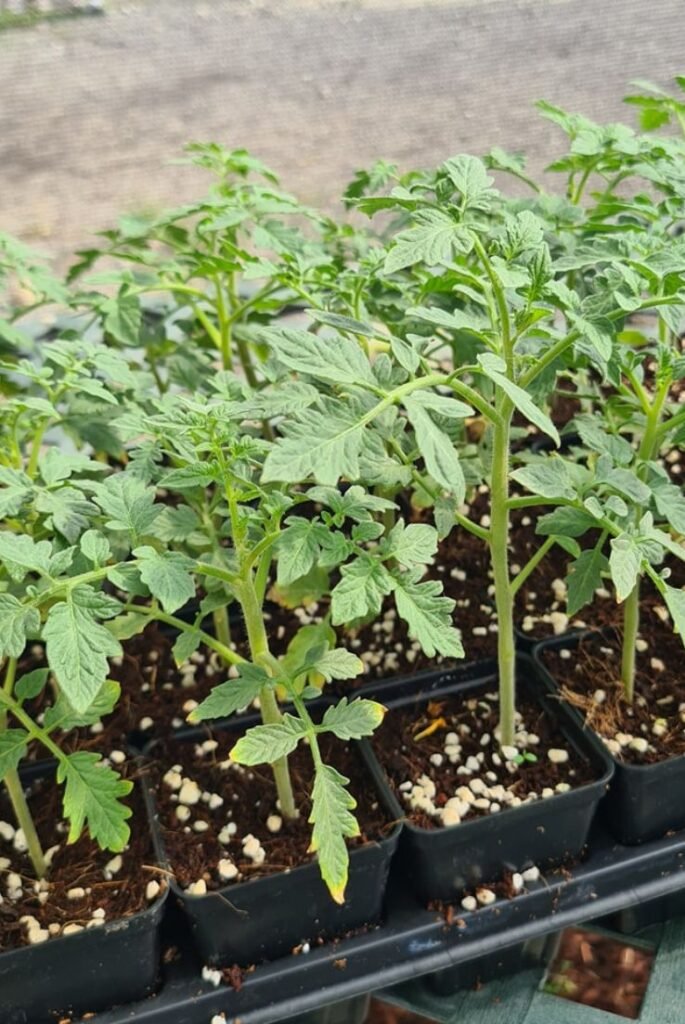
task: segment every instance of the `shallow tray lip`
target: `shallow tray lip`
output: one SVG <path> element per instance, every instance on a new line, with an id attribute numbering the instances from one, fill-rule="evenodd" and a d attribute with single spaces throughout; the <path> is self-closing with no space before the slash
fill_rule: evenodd
<path id="1" fill-rule="evenodd" d="M 132 914 L 106 921 L 97 931 L 101 934 L 113 934 L 120 932 L 125 940 L 128 923 L 133 922 L 142 922 L 149 917 L 151 925 L 157 926 L 162 918 L 171 887 L 171 878 L 164 877 L 162 891 L 146 906 Z M 0 952 L 0 965 L 10 962 L 10 957 L 22 955 L 27 952 L 44 949 L 54 949 L 56 944 L 72 940 L 84 940 L 92 930 L 86 928 L 73 934 L 56 936 L 37 946 L 20 946 Z M 32 781 L 42 777 L 56 768 L 57 761 L 44 759 L 25 766 L 19 773 L 22 781 L 28 778 Z M 136 773 L 133 780 L 140 789 L 146 806 L 146 786 Z M 153 846 L 155 839 L 153 831 L 149 828 Z"/>
<path id="2" fill-rule="evenodd" d="M 249 890 L 254 891 L 258 883 L 266 883 L 278 878 L 293 877 L 297 880 L 307 873 L 314 873 L 320 878 L 316 859 L 299 865 L 289 871 L 278 872 L 225 886 L 202 894 L 189 893 L 178 884 L 167 851 L 159 818 L 156 798 L 147 774 L 148 764 L 143 764 L 140 779 L 145 802 L 156 856 L 159 866 L 168 872 L 167 885 L 182 902 L 198 906 L 218 897 L 225 903 L 231 901 L 231 895 Z M 363 854 L 382 849 L 390 858 L 396 849 L 404 825 L 404 821 L 390 819 L 388 823 L 389 833 L 380 839 L 369 841 L 361 846 L 348 848 L 350 860 L 358 861 Z M 173 736 L 174 741 L 191 742 L 197 738 L 207 738 L 207 730 L 201 726 L 193 726 L 184 731 L 184 736 Z M 237 731 L 244 727 L 244 721 L 221 720 L 221 725 L 214 726 L 216 730 L 226 732 Z M 366 739 L 350 742 L 359 749 L 359 755 L 368 764 L 369 745 Z M 150 744 L 147 749 L 146 758 L 150 757 L 160 739 Z M 378 798 L 380 805 L 385 806 L 378 778 L 375 782 L 379 789 Z M 367 757 L 363 752 L 367 747 Z"/>
<path id="3" fill-rule="evenodd" d="M 614 765 L 607 752 L 585 737 L 596 761 L 602 763 L 604 770 L 599 778 L 563 793 L 559 793 L 543 801 L 537 801 L 515 808 L 508 808 L 500 814 L 477 818 L 451 826 L 430 829 L 414 824 L 407 816 L 395 793 L 394 789 L 381 764 L 388 793 L 406 832 L 422 838 L 463 835 L 476 834 L 476 830 L 487 831 L 496 829 L 495 822 L 501 822 L 505 816 L 507 820 L 512 820 L 511 815 L 518 812 L 520 822 L 532 817 L 541 806 L 567 809 L 575 804 L 590 802 L 596 796 L 600 798 L 606 790 L 614 774 Z M 444 687 L 440 687 L 427 693 L 423 692 L 388 701 L 389 708 L 399 707 L 464 690 L 474 689 L 489 685 L 497 687 L 497 674 L 458 680 Z M 535 671 L 532 656 L 520 651 L 517 655 L 517 669 L 523 666 Z M 563 714 L 568 714 L 569 709 L 560 704 Z"/>
<path id="4" fill-rule="evenodd" d="M 569 705 L 564 705 L 569 713 L 574 717 L 596 749 L 601 750 L 614 766 L 614 774 L 623 773 L 637 777 L 646 777 L 660 773 L 676 772 L 685 769 L 685 753 L 667 759 L 643 765 L 624 762 L 611 753 L 598 733 L 588 726 L 579 710 Z M 531 656 L 543 680 L 551 685 L 558 693 L 558 687 L 554 677 L 542 660 L 542 655 L 548 650 L 576 646 L 580 640 L 592 636 L 602 636 L 605 631 L 598 629 L 587 629 L 578 632 L 548 639 L 537 644 L 531 652 Z"/>

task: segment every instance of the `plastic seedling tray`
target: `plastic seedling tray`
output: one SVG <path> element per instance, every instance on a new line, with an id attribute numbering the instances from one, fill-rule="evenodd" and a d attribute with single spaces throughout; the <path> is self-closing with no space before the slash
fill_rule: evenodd
<path id="1" fill-rule="evenodd" d="M 491 954 L 495 951 L 557 931 L 566 926 L 610 914 L 685 889 L 685 833 L 637 847 L 620 847 L 599 823 L 592 829 L 587 860 L 573 869 L 545 874 L 529 891 L 509 901 L 501 900 L 470 915 L 456 910 L 453 924 L 448 927 L 443 916 L 420 906 L 398 873 L 392 871 L 384 924 L 371 932 L 315 948 L 307 955 L 290 956 L 261 966 L 245 978 L 240 992 L 223 986 L 216 988 L 201 979 L 202 965 L 188 943 L 187 931 L 177 925 L 170 930 L 169 941 L 180 949 L 178 959 L 167 964 L 160 992 L 144 1001 L 97 1015 L 96 1024 L 206 1024 L 214 1014 L 224 1013 L 228 1022 L 240 1018 L 242 1024 L 267 1024 Z"/>

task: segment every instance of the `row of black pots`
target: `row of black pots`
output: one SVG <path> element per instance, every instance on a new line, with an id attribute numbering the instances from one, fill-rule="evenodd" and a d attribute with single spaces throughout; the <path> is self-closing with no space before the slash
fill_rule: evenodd
<path id="1" fill-rule="evenodd" d="M 251 963 L 282 956 L 305 939 L 339 934 L 382 920 L 385 882 L 391 865 L 424 901 L 457 899 L 464 887 L 496 879 L 504 870 L 520 870 L 534 863 L 541 867 L 581 855 L 595 811 L 622 838 L 634 814 L 651 835 L 660 835 L 683 824 L 678 781 L 685 758 L 643 768 L 616 764 L 601 741 L 587 730 L 576 712 L 561 702 L 540 658 L 545 647 L 574 642 L 567 637 L 537 648 L 534 660 L 520 655 L 518 669 L 519 685 L 553 714 L 568 743 L 596 767 L 597 781 L 564 794 L 445 829 L 422 830 L 406 822 L 398 825 L 385 840 L 352 851 L 348 900 L 340 909 L 330 901 L 314 863 L 288 873 L 239 884 L 205 896 L 189 896 L 171 881 L 172 890 L 182 906 L 204 963 Z M 49 1011 L 91 1010 L 135 999 L 153 989 L 159 964 L 159 930 L 164 908 L 163 900 L 130 919 L 0 955 L 0 1019 L 8 1024 L 42 1023 Z M 457 681 L 447 672 L 428 672 L 395 684 L 381 683 L 379 696 L 390 708 L 452 693 L 467 695 L 481 687 L 492 689 L 495 675 Z M 367 742 L 359 747 L 390 820 L 401 822 L 403 812 Z M 158 857 L 165 863 L 163 840 L 155 815 L 152 793 L 145 790 Z M 620 782 L 602 799 L 612 777 Z M 660 808 L 661 820 L 655 824 L 652 804 Z M 644 794 L 656 792 L 660 793 L 653 803 Z M 187 730 L 187 739 L 197 738 L 198 731 Z M 646 822 L 641 810 L 644 803 L 649 813 Z M 228 722 L 218 728 L 237 728 Z"/>
<path id="2" fill-rule="evenodd" d="M 459 900 L 465 888 L 496 880 L 503 872 L 522 870 L 533 865 L 542 867 L 579 857 L 584 849 L 595 812 L 609 784 L 611 769 L 609 757 L 592 743 L 565 706 L 553 700 L 538 680 L 531 660 L 522 655 L 518 666 L 522 690 L 551 714 L 567 743 L 595 768 L 595 781 L 562 794 L 448 828 L 429 830 L 404 821 L 404 813 L 368 741 L 360 741 L 357 749 L 390 821 L 399 823 L 385 839 L 351 851 L 348 897 L 342 908 L 332 903 L 313 863 L 283 874 L 226 886 L 205 895 L 189 895 L 172 881 L 172 889 L 186 914 L 204 962 L 212 964 L 250 963 L 277 958 L 304 941 L 337 934 L 380 921 L 385 884 L 392 859 L 422 902 Z M 449 695 L 469 696 L 492 688 L 496 677 L 488 676 L 447 685 L 436 675 L 421 692 L 407 692 L 407 682 L 383 697 L 390 708 L 422 703 L 429 699 Z M 153 831 L 160 862 L 169 868 L 153 797 L 149 794 Z M 188 730 L 183 738 L 191 743 L 207 736 L 206 730 Z M 242 729 L 239 723 L 225 723 L 213 731 Z M 264 908 L 268 908 L 268 927 L 264 927 Z"/>

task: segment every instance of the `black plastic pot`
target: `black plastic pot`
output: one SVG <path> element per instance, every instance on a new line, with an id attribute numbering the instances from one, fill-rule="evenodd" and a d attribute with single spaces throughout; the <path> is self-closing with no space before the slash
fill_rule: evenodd
<path id="1" fill-rule="evenodd" d="M 351 850 L 348 882 L 345 902 L 341 907 L 334 902 L 320 876 L 318 864 L 314 861 L 290 871 L 231 885 L 202 896 L 187 894 L 172 878 L 170 885 L 188 920 L 195 944 L 205 964 L 246 966 L 282 957 L 304 942 L 313 945 L 320 938 L 330 939 L 358 928 L 375 925 L 381 920 L 387 879 L 402 827 L 396 824 L 386 838 Z M 152 793 L 146 784 L 146 797 L 158 859 L 163 866 L 170 867 Z M 381 771 L 368 744 L 361 740 L 356 746 L 380 795 L 384 784 Z M 188 730 L 182 739 L 190 742 L 208 736 L 206 731 Z M 233 723 L 232 730 L 240 729 L 241 723 Z"/>
<path id="2" fill-rule="evenodd" d="M 504 871 L 521 870 L 533 865 L 542 867 L 578 857 L 582 853 L 599 802 L 605 794 L 612 774 L 612 762 L 603 750 L 590 740 L 566 707 L 551 699 L 548 690 L 538 679 L 533 660 L 520 654 L 517 664 L 519 690 L 538 702 L 556 722 L 567 742 L 597 770 L 597 780 L 556 796 L 450 827 L 430 830 L 405 822 L 401 845 L 406 872 L 419 896 L 425 901 L 454 899 L 466 889 L 499 878 Z M 468 697 L 496 686 L 496 676 L 456 684 L 441 691 L 431 690 L 430 697 L 449 695 Z M 389 813 L 401 820 L 405 812 L 389 783 L 384 791 Z M 414 696 L 389 702 L 391 708 L 418 703 Z"/>
<path id="3" fill-rule="evenodd" d="M 610 755 L 600 737 L 592 730 L 585 728 L 583 716 L 577 709 L 568 708 L 569 712 L 583 729 L 594 749 L 610 758 L 614 768 L 609 795 L 603 807 L 603 812 L 614 835 L 623 845 L 636 845 L 662 836 L 671 831 L 685 828 L 685 756 L 678 756 L 665 761 L 647 765 L 626 764 Z M 544 651 L 576 646 L 580 637 L 554 638 L 535 647 L 534 660 L 541 678 L 550 693 L 557 692 L 557 687 L 543 660 Z M 601 679 L 597 683 L 603 685 L 607 680 Z"/>
<path id="4" fill-rule="evenodd" d="M 109 921 L 100 927 L 87 929 L 72 935 L 54 938 L 38 945 L 22 947 L 0 954 L 0 1021 L 4 1024 L 51 1024 L 66 1014 L 80 1015 L 143 999 L 154 992 L 158 982 L 160 963 L 160 928 L 169 889 L 165 888 L 163 894 L 149 907 L 130 917 Z M 41 777 L 55 766 L 42 763 L 21 774 L 24 781 Z"/>

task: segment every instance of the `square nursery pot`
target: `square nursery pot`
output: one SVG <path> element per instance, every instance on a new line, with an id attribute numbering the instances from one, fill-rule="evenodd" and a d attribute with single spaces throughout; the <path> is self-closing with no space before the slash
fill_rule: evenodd
<path id="1" fill-rule="evenodd" d="M 202 895 L 189 894 L 170 876 L 170 886 L 188 920 L 195 944 L 205 964 L 247 966 L 285 956 L 302 943 L 342 936 L 352 930 L 378 924 L 382 916 L 387 878 L 402 828 L 396 824 L 385 838 L 351 850 L 345 903 L 341 906 L 334 902 L 320 876 L 318 864 L 314 861 L 291 870 L 248 881 L 229 884 L 219 890 Z M 159 863 L 171 871 L 153 792 L 144 777 L 146 801 Z M 364 740 L 350 745 L 357 748 L 369 772 L 371 785 L 378 789 L 381 806 L 383 782 L 382 773 L 368 744 Z M 188 729 L 174 740 L 192 742 L 208 737 L 207 729 Z M 245 723 L 237 721 L 212 732 L 241 730 Z"/>
<path id="2" fill-rule="evenodd" d="M 611 755 L 600 737 L 585 725 L 583 716 L 579 710 L 569 707 L 568 711 L 583 730 L 595 749 L 611 759 L 614 769 L 608 797 L 602 807 L 602 813 L 614 836 L 624 845 L 635 845 L 662 837 L 667 833 L 685 828 L 685 755 L 648 765 L 636 765 L 624 763 Z M 549 693 L 558 692 L 558 687 L 542 659 L 545 651 L 577 647 L 580 636 L 556 638 L 539 644 L 534 650 L 534 660 L 539 674 Z M 597 685 L 604 685 L 607 680 L 601 679 Z"/>
<path id="3" fill-rule="evenodd" d="M 597 779 L 567 792 L 452 826 L 426 829 L 405 820 L 398 857 L 402 858 L 405 872 L 420 899 L 426 903 L 434 900 L 455 901 L 466 890 L 499 879 L 505 871 L 521 871 L 533 865 L 543 868 L 578 858 L 583 852 L 597 807 L 607 790 L 613 768 L 607 753 L 587 735 L 567 708 L 554 699 L 539 678 L 532 660 L 523 654 L 517 657 L 518 691 L 542 706 L 554 720 L 568 744 L 596 770 Z M 471 697 L 484 690 L 496 688 L 496 676 L 486 676 L 411 697 L 405 696 L 386 702 L 391 709 L 448 696 Z M 405 819 L 405 811 L 386 776 L 385 797 L 390 815 L 399 820 Z"/>
<path id="4" fill-rule="evenodd" d="M 160 929 L 169 890 L 167 886 L 152 905 L 129 917 L 108 921 L 102 927 L 85 929 L 73 935 L 52 938 L 41 944 L 17 948 L 0 954 L 0 1021 L 4 1024 L 51 1024 L 67 1015 L 79 1016 L 143 999 L 156 991 L 160 966 Z M 28 782 L 55 770 L 44 762 L 22 772 L 22 780 Z"/>

